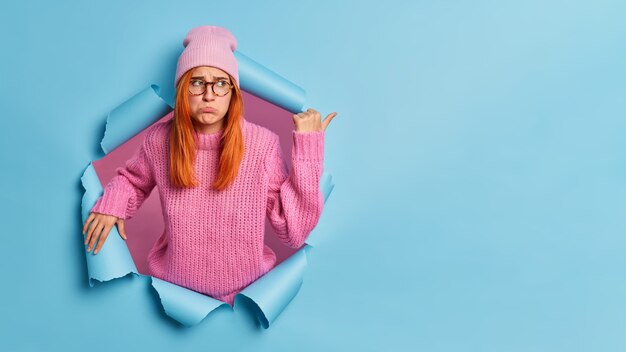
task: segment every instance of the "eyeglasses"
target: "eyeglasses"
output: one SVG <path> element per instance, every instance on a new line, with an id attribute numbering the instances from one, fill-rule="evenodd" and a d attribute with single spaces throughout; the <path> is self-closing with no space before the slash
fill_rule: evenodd
<path id="1" fill-rule="evenodd" d="M 205 94 L 207 85 L 211 85 L 214 94 L 221 97 L 226 95 L 233 87 L 228 81 L 222 80 L 215 82 L 205 82 L 202 80 L 195 79 L 190 81 L 189 86 L 189 93 L 193 95 L 201 95 Z"/>

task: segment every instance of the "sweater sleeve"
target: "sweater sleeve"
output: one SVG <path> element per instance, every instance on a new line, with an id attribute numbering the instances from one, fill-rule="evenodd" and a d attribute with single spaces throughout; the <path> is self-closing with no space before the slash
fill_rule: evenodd
<path id="1" fill-rule="evenodd" d="M 155 180 L 150 162 L 146 153 L 145 145 L 145 141 L 143 142 L 135 156 L 127 161 L 124 167 L 118 167 L 116 170 L 117 175 L 107 184 L 102 195 L 91 210 L 93 212 L 115 216 L 124 219 L 129 219 L 133 217 L 135 213 L 145 200 L 151 193 L 155 185 Z"/>
<path id="2" fill-rule="evenodd" d="M 267 159 L 267 169 L 269 180 L 269 185 L 266 210 L 267 216 L 278 237 L 285 245 L 295 248 L 301 247 L 309 234 L 316 225 L 321 215 L 324 203 L 323 195 L 320 189 L 320 180 L 323 168 L 324 140 L 324 132 L 299 132 L 293 131 L 292 166 L 291 173 L 287 174 L 286 164 L 283 159 L 278 137 L 273 142 Z"/>

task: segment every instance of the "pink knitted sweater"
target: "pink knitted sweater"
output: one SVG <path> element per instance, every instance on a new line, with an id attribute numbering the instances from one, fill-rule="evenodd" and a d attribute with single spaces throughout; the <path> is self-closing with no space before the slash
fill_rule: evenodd
<path id="1" fill-rule="evenodd" d="M 319 220 L 324 204 L 320 183 L 323 166 L 324 132 L 293 132 L 292 170 L 289 174 L 282 156 L 277 134 L 263 127 L 242 119 L 242 128 L 245 149 L 238 175 L 233 184 L 223 191 L 217 191 L 209 188 L 216 177 L 219 159 L 221 131 L 209 134 L 196 133 L 198 150 L 195 163 L 196 177 L 200 183 L 199 187 L 182 189 L 173 187 L 168 178 L 169 162 L 168 146 L 171 119 L 151 126 L 137 154 L 122 167 L 116 170 L 117 174 L 107 185 L 91 211 L 130 219 L 155 187 L 158 186 L 165 226 L 165 230 L 149 252 L 148 261 L 150 275 L 210 296 L 232 305 L 236 294 L 272 268 L 277 260 L 275 254 L 264 242 L 265 216 L 285 246 L 300 248 Z"/>

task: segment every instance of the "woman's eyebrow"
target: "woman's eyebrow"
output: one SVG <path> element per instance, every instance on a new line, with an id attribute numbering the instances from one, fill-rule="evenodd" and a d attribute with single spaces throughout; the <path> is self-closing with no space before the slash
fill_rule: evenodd
<path id="1" fill-rule="evenodd" d="M 192 79 L 201 79 L 205 80 L 205 77 L 203 76 L 195 76 L 197 77 L 192 77 Z M 214 77 L 215 80 L 221 80 L 219 79 L 227 80 L 227 78 L 225 77 Z"/>

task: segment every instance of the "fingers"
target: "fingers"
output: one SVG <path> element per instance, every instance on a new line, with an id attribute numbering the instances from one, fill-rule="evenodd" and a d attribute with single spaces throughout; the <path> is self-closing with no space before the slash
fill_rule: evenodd
<path id="1" fill-rule="evenodd" d="M 312 120 L 316 118 L 316 116 L 318 121 L 321 120 L 321 115 L 315 110 L 311 108 L 310 108 L 305 111 L 292 115 L 292 118 L 296 123 L 300 121 L 308 120 Z"/>
<path id="2" fill-rule="evenodd" d="M 327 116 L 322 123 L 323 129 L 325 130 L 332 120 L 337 114 L 338 113 L 334 112 L 328 115 Z"/>
<path id="3" fill-rule="evenodd" d="M 101 247 L 102 247 L 108 236 L 112 227 L 106 226 L 103 230 L 103 231 L 98 242 L 98 244 L 94 251 L 94 255 L 98 253 Z"/>
<path id="4" fill-rule="evenodd" d="M 315 117 L 319 117 L 321 120 L 321 116 L 319 112 L 314 109 L 310 108 L 309 107 L 305 113 L 306 114 L 309 116 Z"/>
<path id="5" fill-rule="evenodd" d="M 311 116 L 320 115 L 319 112 L 314 109 L 310 108 L 307 109 L 307 110 L 294 115 L 293 115 L 294 117 L 307 118 Z"/>
<path id="6" fill-rule="evenodd" d="M 85 239 L 84 244 L 86 245 L 90 242 L 93 235 L 95 231 L 99 224 L 98 218 L 94 216 L 94 219 L 90 225 L 86 236 Z"/>
<path id="7" fill-rule="evenodd" d="M 98 214 L 92 213 L 86 222 L 87 223 L 91 222 L 89 225 L 87 234 L 84 243 L 86 245 L 88 245 L 87 252 L 91 251 L 97 243 L 97 247 L 95 249 L 93 254 L 97 254 L 104 243 L 110 232 L 110 231 L 115 224 L 116 217 L 108 215 Z M 123 225 L 123 219 L 122 221 L 122 227 Z"/>
<path id="8" fill-rule="evenodd" d="M 333 112 L 327 116 L 322 122 L 320 113 L 316 109 L 309 108 L 305 111 L 301 112 L 297 114 L 292 115 L 293 120 L 296 126 L 296 130 L 303 131 L 325 131 L 325 130 L 332 120 L 337 114 L 336 112 Z"/>
<path id="9" fill-rule="evenodd" d="M 124 221 L 125 220 L 121 219 L 117 221 L 118 230 L 121 237 L 125 240 L 127 240 L 127 238 L 125 232 L 125 228 Z"/>
<path id="10" fill-rule="evenodd" d="M 105 227 L 103 224 L 99 223 L 95 225 L 94 225 L 92 230 L 90 231 L 88 239 L 88 246 L 87 250 L 89 253 L 94 246 L 96 242 L 102 231 Z"/>
<path id="11" fill-rule="evenodd" d="M 89 223 L 94 219 L 95 215 L 92 211 L 88 217 L 85 222 L 82 231 L 83 235 L 85 235 L 85 231 L 87 230 L 88 226 Z"/>

